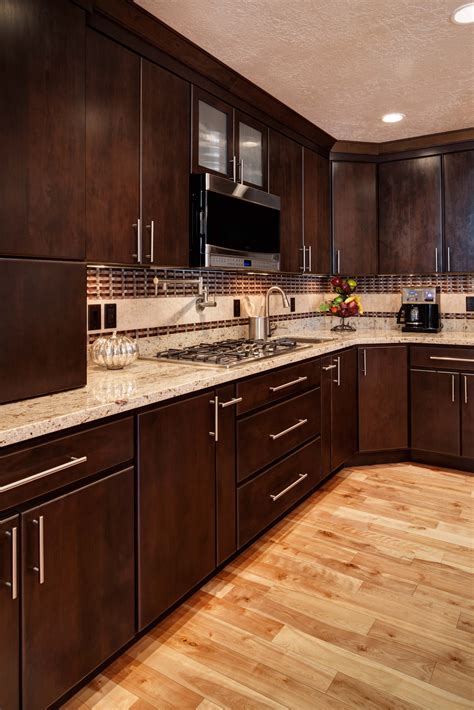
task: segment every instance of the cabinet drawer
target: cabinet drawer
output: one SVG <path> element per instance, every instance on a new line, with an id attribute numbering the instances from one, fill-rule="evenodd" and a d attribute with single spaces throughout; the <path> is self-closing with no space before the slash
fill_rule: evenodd
<path id="1" fill-rule="evenodd" d="M 319 437 L 279 463 L 242 486 L 238 492 L 238 541 L 239 547 L 249 541 L 283 513 L 317 484 L 321 477 L 321 445 Z"/>
<path id="2" fill-rule="evenodd" d="M 121 420 L 107 424 L 92 427 L 83 431 L 46 442 L 13 453 L 0 456 L 0 511 L 49 492 L 80 479 L 129 461 L 134 457 L 134 429 L 132 416 Z"/>
<path id="3" fill-rule="evenodd" d="M 420 367 L 441 370 L 474 372 L 474 348 L 467 348 L 415 346 L 411 346 L 410 351 L 410 361 L 411 367 Z"/>
<path id="4" fill-rule="evenodd" d="M 278 458 L 284 455 L 304 442 L 320 433 L 320 389 L 318 388 L 309 392 L 273 406 L 258 413 L 241 419 L 237 424 L 237 479 L 241 481 Z"/>
<path id="5" fill-rule="evenodd" d="M 237 397 L 242 397 L 242 402 L 238 404 L 237 414 L 240 415 L 262 406 L 278 401 L 288 396 L 296 394 L 318 386 L 320 382 L 320 359 L 300 363 L 296 365 L 273 371 L 252 378 L 237 384 Z"/>

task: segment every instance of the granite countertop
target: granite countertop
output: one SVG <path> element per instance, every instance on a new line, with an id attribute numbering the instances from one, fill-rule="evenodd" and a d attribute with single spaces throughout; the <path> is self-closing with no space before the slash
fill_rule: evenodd
<path id="1" fill-rule="evenodd" d="M 333 352 L 344 347 L 368 344 L 403 343 L 474 346 L 474 335 L 462 332 L 451 332 L 429 335 L 412 335 L 393 331 L 381 332 L 359 330 L 353 333 L 340 335 L 323 331 L 301 331 L 289 329 L 283 333 L 278 333 L 276 337 L 313 337 L 328 340 L 284 355 L 228 369 L 223 369 L 145 360 L 138 360 L 125 370 L 109 371 L 93 366 L 88 369 L 88 384 L 82 388 L 0 406 L 0 448 L 96 420 L 126 412 L 175 397 L 204 389 L 278 367 Z"/>

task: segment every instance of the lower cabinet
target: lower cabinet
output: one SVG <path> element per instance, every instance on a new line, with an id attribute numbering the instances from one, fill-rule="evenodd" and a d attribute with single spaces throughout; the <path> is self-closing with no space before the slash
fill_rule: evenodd
<path id="1" fill-rule="evenodd" d="M 460 456 L 460 403 L 459 399 L 460 389 L 459 374 L 454 372 L 446 372 L 431 370 L 421 370 L 411 369 L 411 445 L 412 449 Z"/>
<path id="2" fill-rule="evenodd" d="M 175 603 L 213 570 L 216 564 L 216 509 L 215 440 L 218 436 L 218 415 L 212 394 L 206 393 L 138 415 L 139 467 L 138 543 L 139 549 L 139 628 L 144 628 Z"/>
<path id="3" fill-rule="evenodd" d="M 357 365 L 355 349 L 348 349 L 322 359 L 321 393 L 322 421 L 322 472 L 324 477 L 341 466 L 357 452 Z"/>
<path id="4" fill-rule="evenodd" d="M 474 373 L 461 373 L 462 386 L 461 407 L 461 420 L 462 424 L 461 435 L 461 452 L 462 456 L 474 459 Z"/>
<path id="5" fill-rule="evenodd" d="M 20 652 L 19 648 L 20 634 L 20 586 L 18 560 L 20 537 L 20 518 L 17 514 L 0 521 L 0 709 L 5 710 L 18 710 L 20 706 Z"/>
<path id="6" fill-rule="evenodd" d="M 129 468 L 26 511 L 21 517 L 22 610 L 23 710 L 44 710 L 133 637 L 135 630 L 134 484 L 134 468 Z M 10 706 L 2 703 L 1 707 L 9 710 Z"/>
<path id="7" fill-rule="evenodd" d="M 370 451 L 408 448 L 408 354 L 406 346 L 374 347 L 358 348 L 358 391 L 359 451 Z"/>

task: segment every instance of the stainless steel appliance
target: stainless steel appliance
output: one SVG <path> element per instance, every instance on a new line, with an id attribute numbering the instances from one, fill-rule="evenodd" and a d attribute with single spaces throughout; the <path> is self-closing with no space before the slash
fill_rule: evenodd
<path id="1" fill-rule="evenodd" d="M 295 339 L 285 338 L 280 338 L 270 341 L 243 339 L 231 339 L 214 343 L 205 343 L 187 348 L 177 349 L 171 349 L 159 352 L 153 358 L 143 358 L 162 361 L 175 362 L 183 364 L 191 364 L 208 367 L 230 368 L 254 361 L 273 357 L 293 351 L 312 347 L 309 343 L 298 343 Z"/>
<path id="2" fill-rule="evenodd" d="M 273 271 L 280 271 L 280 198 L 263 191 L 210 174 L 192 175 L 191 186 L 191 203 L 192 221 L 190 255 L 192 266 Z"/>
<path id="3" fill-rule="evenodd" d="M 431 333 L 440 331 L 442 327 L 440 316 L 440 291 L 439 287 L 429 286 L 420 288 L 406 288 L 402 289 L 402 304 L 397 316 L 397 323 L 402 325 L 402 331 L 406 332 Z"/>

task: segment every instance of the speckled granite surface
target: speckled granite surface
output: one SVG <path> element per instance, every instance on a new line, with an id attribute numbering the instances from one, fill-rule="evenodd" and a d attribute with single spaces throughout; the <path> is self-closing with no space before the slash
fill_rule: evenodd
<path id="1" fill-rule="evenodd" d="M 347 346 L 392 343 L 411 343 L 470 346 L 474 346 L 474 335 L 469 333 L 445 332 L 440 334 L 412 336 L 393 331 L 359 330 L 353 334 L 338 336 L 331 333 L 306 329 L 296 330 L 289 328 L 276 332 L 276 337 L 295 336 L 328 338 L 328 341 L 294 352 L 230 369 L 204 368 L 188 365 L 139 360 L 123 371 L 107 371 L 94 366 L 90 367 L 88 373 L 88 384 L 84 388 L 0 406 L 0 447 L 6 446 L 96 420 L 129 411 L 181 395 L 194 392 L 274 368 L 332 352 Z"/>

